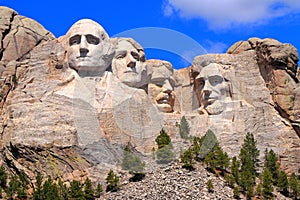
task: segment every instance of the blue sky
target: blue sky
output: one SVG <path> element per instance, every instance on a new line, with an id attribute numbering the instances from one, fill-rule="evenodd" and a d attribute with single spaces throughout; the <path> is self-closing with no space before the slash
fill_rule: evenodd
<path id="1" fill-rule="evenodd" d="M 27 1 L 11 0 L 0 0 L 0 5 L 9 7 L 15 10 L 21 15 L 32 18 L 40 23 L 57 37 L 64 35 L 74 22 L 83 18 L 89 18 L 94 20 L 103 26 L 111 37 L 117 36 L 132 37 L 144 46 L 147 59 L 156 58 L 170 61 L 176 69 L 188 66 L 195 55 L 206 53 L 224 53 L 234 43 L 241 40 L 246 40 L 251 37 L 268 38 L 273 38 L 285 43 L 290 43 L 300 50 L 300 0 L 153 0 L 103 1 L 99 0 L 79 1 L 62 1 L 55 0 L 49 1 L 25 0 Z"/>

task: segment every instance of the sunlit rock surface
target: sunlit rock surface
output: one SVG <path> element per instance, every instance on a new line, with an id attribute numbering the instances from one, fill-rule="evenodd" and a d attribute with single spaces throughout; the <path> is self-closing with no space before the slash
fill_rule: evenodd
<path id="1" fill-rule="evenodd" d="M 92 76 L 84 76 L 74 67 L 69 67 L 68 56 L 70 39 L 67 35 L 57 39 L 34 20 L 19 15 L 14 11 L 5 7 L 0 7 L 0 34 L 1 38 L 0 55 L 0 103 L 1 161 L 9 166 L 11 170 L 23 169 L 32 178 L 36 170 L 67 180 L 78 179 L 88 176 L 95 180 L 105 176 L 109 169 L 119 169 L 124 147 L 129 144 L 146 162 L 150 163 L 153 148 L 157 148 L 155 139 L 163 127 L 170 136 L 178 153 L 182 144 L 176 124 L 180 122 L 181 117 L 185 116 L 190 125 L 190 134 L 201 137 L 209 129 L 213 130 L 223 148 L 231 156 L 238 155 L 246 133 L 250 132 L 254 134 L 262 159 L 265 148 L 273 149 L 279 156 L 283 168 L 289 172 L 297 172 L 300 161 L 299 119 L 300 111 L 300 88 L 297 73 L 298 52 L 291 44 L 283 44 L 273 39 L 251 38 L 247 41 L 240 41 L 230 47 L 226 54 L 218 54 L 200 55 L 194 58 L 192 66 L 174 71 L 170 62 L 157 60 L 145 60 L 143 48 L 132 39 L 127 39 L 134 46 L 122 45 L 123 53 L 115 54 L 116 44 L 113 38 L 105 41 L 103 56 L 106 72 Z M 123 80 L 116 70 L 130 68 L 129 72 L 138 74 L 140 65 L 143 79 L 129 79 Z M 151 169 L 151 165 L 147 165 L 145 169 Z M 111 63 L 115 63 L 113 69 Z"/>

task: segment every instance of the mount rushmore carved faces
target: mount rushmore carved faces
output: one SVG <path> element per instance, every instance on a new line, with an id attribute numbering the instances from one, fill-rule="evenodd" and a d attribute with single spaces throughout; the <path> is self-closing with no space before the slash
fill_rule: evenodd
<path id="1" fill-rule="evenodd" d="M 175 95 L 174 91 L 175 81 L 173 77 L 173 69 L 172 64 L 166 61 L 156 60 L 148 60 L 147 63 L 151 68 L 152 69 L 152 73 L 150 82 L 148 86 L 148 94 L 153 103 L 154 103 L 161 112 L 173 112 L 174 103 L 175 99 Z"/>
<path id="2" fill-rule="evenodd" d="M 94 21 L 87 19 L 83 19 L 76 22 L 69 30 L 66 35 L 67 41 L 66 40 L 67 52 L 67 58 L 69 66 L 77 71 L 80 76 L 101 76 L 107 69 L 110 65 L 115 52 L 112 44 L 110 43 L 108 35 L 101 25 L 100 25 Z"/>
<path id="3" fill-rule="evenodd" d="M 140 88 L 148 84 L 149 80 L 147 69 L 145 63 L 145 56 L 144 52 L 141 47 L 139 48 L 140 45 L 135 42 L 135 41 L 131 39 L 122 38 L 117 40 L 116 45 L 116 53 L 112 61 L 112 71 L 115 76 L 122 82 L 127 85 L 131 87 Z"/>
<path id="4" fill-rule="evenodd" d="M 219 65 L 215 63 L 211 63 L 208 65 L 204 66 L 201 70 L 199 74 L 195 79 L 195 91 L 200 105 L 199 112 L 202 113 L 204 108 L 206 110 L 208 114 L 212 115 L 216 115 L 221 113 L 224 109 L 222 99 L 224 99 L 226 94 L 226 86 L 224 78 L 221 73 L 219 69 Z"/>

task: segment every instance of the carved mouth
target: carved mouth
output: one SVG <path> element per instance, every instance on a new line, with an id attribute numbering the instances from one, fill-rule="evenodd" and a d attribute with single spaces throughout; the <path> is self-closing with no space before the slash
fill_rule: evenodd
<path id="1" fill-rule="evenodd" d="M 211 99 L 206 99 L 206 102 L 210 105 L 214 103 L 217 99 L 215 99 L 209 98 Z"/>
<path id="2" fill-rule="evenodd" d="M 170 96 L 169 95 L 165 95 L 163 96 L 158 98 L 157 101 L 158 104 L 170 104 L 171 100 Z"/>
<path id="3" fill-rule="evenodd" d="M 87 56 L 84 57 L 80 56 L 78 57 L 76 57 L 76 59 L 82 61 L 89 60 L 89 57 Z"/>
<path id="4" fill-rule="evenodd" d="M 207 102 L 208 105 L 213 104 L 217 99 L 218 101 L 218 97 L 206 96 L 204 96 L 203 99 L 206 103 Z"/>
<path id="5" fill-rule="evenodd" d="M 123 73 L 132 73 L 137 74 L 135 71 L 126 71 Z"/>
<path id="6" fill-rule="evenodd" d="M 170 104 L 170 101 L 166 99 L 162 99 L 158 101 L 158 104 Z"/>

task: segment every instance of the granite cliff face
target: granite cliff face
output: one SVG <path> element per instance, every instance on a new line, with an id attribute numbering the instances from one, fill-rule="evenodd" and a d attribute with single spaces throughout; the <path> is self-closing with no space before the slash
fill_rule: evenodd
<path id="1" fill-rule="evenodd" d="M 184 115 L 191 126 L 191 135 L 202 136 L 209 129 L 213 130 L 223 148 L 230 156 L 237 155 L 247 132 L 253 133 L 257 141 L 258 148 L 263 152 L 266 148 L 272 148 L 280 157 L 283 169 L 289 172 L 297 172 L 300 161 L 300 118 L 300 87 L 297 72 L 298 52 L 291 44 L 284 44 L 272 39 L 251 38 L 247 41 L 236 42 L 225 54 L 198 55 L 190 67 L 174 71 L 170 62 L 157 60 L 146 60 L 143 48 L 131 38 L 110 38 L 101 26 L 90 20 L 83 20 L 73 25 L 65 36 L 57 38 L 32 19 L 20 16 L 16 12 L 5 7 L 0 7 L 0 35 L 1 39 L 0 54 L 0 95 L 0 134 L 1 160 L 12 170 L 23 169 L 31 178 L 36 171 L 62 178 L 66 181 L 88 176 L 94 180 L 104 177 L 109 169 L 119 169 L 124 146 L 130 144 L 146 161 L 148 171 L 153 167 L 150 160 L 152 149 L 156 148 L 155 139 L 163 127 L 171 137 L 176 149 L 180 150 L 181 141 L 176 124 Z M 82 58 L 89 54 L 94 50 L 99 63 Z M 90 35 L 81 32 L 86 25 L 93 28 L 85 29 Z M 90 45 L 95 45 L 98 49 L 90 49 Z"/>

